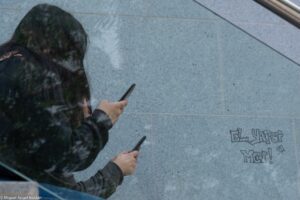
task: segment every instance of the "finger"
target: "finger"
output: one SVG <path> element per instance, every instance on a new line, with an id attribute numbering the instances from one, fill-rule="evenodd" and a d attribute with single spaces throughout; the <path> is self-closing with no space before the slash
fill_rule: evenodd
<path id="1" fill-rule="evenodd" d="M 119 102 L 111 102 L 112 107 L 115 109 L 121 109 L 121 103 Z"/>
<path id="2" fill-rule="evenodd" d="M 99 103 L 97 108 L 101 109 L 102 111 L 103 109 L 104 108 L 108 105 L 108 101 L 106 100 L 101 100 L 103 101 L 99 101 L 101 102 Z"/>
<path id="3" fill-rule="evenodd" d="M 90 116 L 89 110 L 88 107 L 84 107 L 82 108 L 83 110 L 84 118 L 86 118 Z"/>
<path id="4" fill-rule="evenodd" d="M 115 161 L 117 158 L 117 156 L 116 156 L 111 159 L 113 161 Z"/>
<path id="5" fill-rule="evenodd" d="M 119 111 L 118 109 L 116 113 L 118 117 L 119 116 L 122 114 L 122 110 L 120 108 Z"/>
<path id="6" fill-rule="evenodd" d="M 109 101 L 105 99 L 100 102 L 106 103 L 109 103 Z"/>
<path id="7" fill-rule="evenodd" d="M 134 166 L 137 164 L 137 159 L 133 157 L 132 156 L 131 165 Z"/>
<path id="8" fill-rule="evenodd" d="M 118 102 L 119 109 L 120 108 L 122 109 L 127 106 L 128 102 L 127 100 L 125 100 Z"/>
<path id="9" fill-rule="evenodd" d="M 137 151 L 132 151 L 130 154 L 136 159 L 137 159 L 139 152 Z"/>
<path id="10" fill-rule="evenodd" d="M 91 115 L 90 112 L 88 104 L 86 98 L 84 98 L 83 101 L 83 106 L 82 106 L 84 117 L 85 118 L 89 117 Z"/>
<path id="11" fill-rule="evenodd" d="M 132 171 L 131 169 L 133 175 L 134 171 L 135 173 L 136 168 L 136 164 L 133 164 L 132 167 Z"/>
<path id="12" fill-rule="evenodd" d="M 122 106 L 125 107 L 128 105 L 128 100 L 127 99 L 120 102 L 124 105 Z"/>

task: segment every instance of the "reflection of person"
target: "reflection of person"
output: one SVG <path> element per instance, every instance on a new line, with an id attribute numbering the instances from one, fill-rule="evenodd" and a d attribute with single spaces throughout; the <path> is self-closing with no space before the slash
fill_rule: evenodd
<path id="1" fill-rule="evenodd" d="M 102 101 L 93 113 L 89 112 L 89 102 L 90 96 L 87 79 L 83 67 L 83 60 L 87 45 L 87 36 L 82 26 L 73 16 L 57 7 L 43 4 L 36 6 L 22 19 L 10 41 L 0 47 L 0 160 L 15 168 L 30 177 L 40 182 L 49 183 L 82 191 L 105 198 L 111 195 L 122 181 L 123 176 L 132 174 L 135 170 L 138 152 L 122 153 L 117 156 L 88 180 L 80 182 L 76 182 L 72 174 L 73 172 L 85 169 L 94 161 L 100 150 L 104 147 L 108 140 L 108 131 L 117 120 L 127 104 L 127 101 L 115 102 Z"/>

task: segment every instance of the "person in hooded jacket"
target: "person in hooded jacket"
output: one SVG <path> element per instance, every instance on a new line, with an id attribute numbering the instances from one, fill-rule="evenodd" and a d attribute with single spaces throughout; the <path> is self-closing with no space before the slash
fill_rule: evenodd
<path id="1" fill-rule="evenodd" d="M 45 4 L 41 4 L 32 8 L 25 16 L 16 29 L 10 41 L 0 46 L 0 161 L 21 172 L 25 175 L 39 182 L 48 183 L 73 189 L 101 197 L 106 198 L 110 196 L 122 182 L 124 176 L 131 174 L 135 171 L 138 151 L 121 153 L 113 159 L 102 169 L 86 181 L 76 182 L 73 176 L 73 172 L 86 169 L 93 162 L 100 151 L 108 141 L 109 136 L 108 132 L 116 122 L 127 104 L 127 100 L 119 102 L 102 101 L 92 113 L 89 105 L 90 95 L 87 78 L 84 70 L 83 61 L 87 46 L 87 35 L 82 26 L 71 14 L 55 6 Z"/>

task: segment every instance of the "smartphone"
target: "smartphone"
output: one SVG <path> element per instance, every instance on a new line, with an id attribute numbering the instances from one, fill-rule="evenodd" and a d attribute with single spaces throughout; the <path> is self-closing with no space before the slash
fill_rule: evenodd
<path id="1" fill-rule="evenodd" d="M 136 85 L 137 84 L 132 84 L 129 88 L 120 99 L 119 101 L 122 101 L 126 99 L 130 96 Z"/>
<path id="2" fill-rule="evenodd" d="M 145 140 L 146 138 L 146 136 L 143 136 L 131 151 L 131 152 L 134 151 L 139 151 L 141 147 L 141 146 Z"/>

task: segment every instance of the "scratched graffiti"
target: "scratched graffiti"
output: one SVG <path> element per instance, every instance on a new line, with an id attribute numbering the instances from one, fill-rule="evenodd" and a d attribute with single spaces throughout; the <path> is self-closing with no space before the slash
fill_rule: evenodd
<path id="1" fill-rule="evenodd" d="M 272 163 L 272 148 L 268 148 L 268 150 L 267 151 L 261 150 L 263 151 L 246 150 L 242 150 L 240 151 L 242 154 L 244 159 L 244 163 L 264 163 L 268 162 L 268 161 Z"/>
<path id="2" fill-rule="evenodd" d="M 230 130 L 231 143 L 246 143 L 250 145 L 251 145 L 251 149 L 247 150 L 244 149 L 240 151 L 243 157 L 243 162 L 246 163 L 273 163 L 273 154 L 272 152 L 273 150 L 269 145 L 273 144 L 278 145 L 275 150 L 279 153 L 284 153 L 285 149 L 283 145 L 282 146 L 284 134 L 281 130 L 276 131 L 256 129 L 251 129 L 251 135 L 243 135 L 243 131 L 240 127 L 235 130 Z M 261 144 L 267 146 L 266 149 L 261 150 L 255 150 L 254 148 L 257 144 Z"/>

